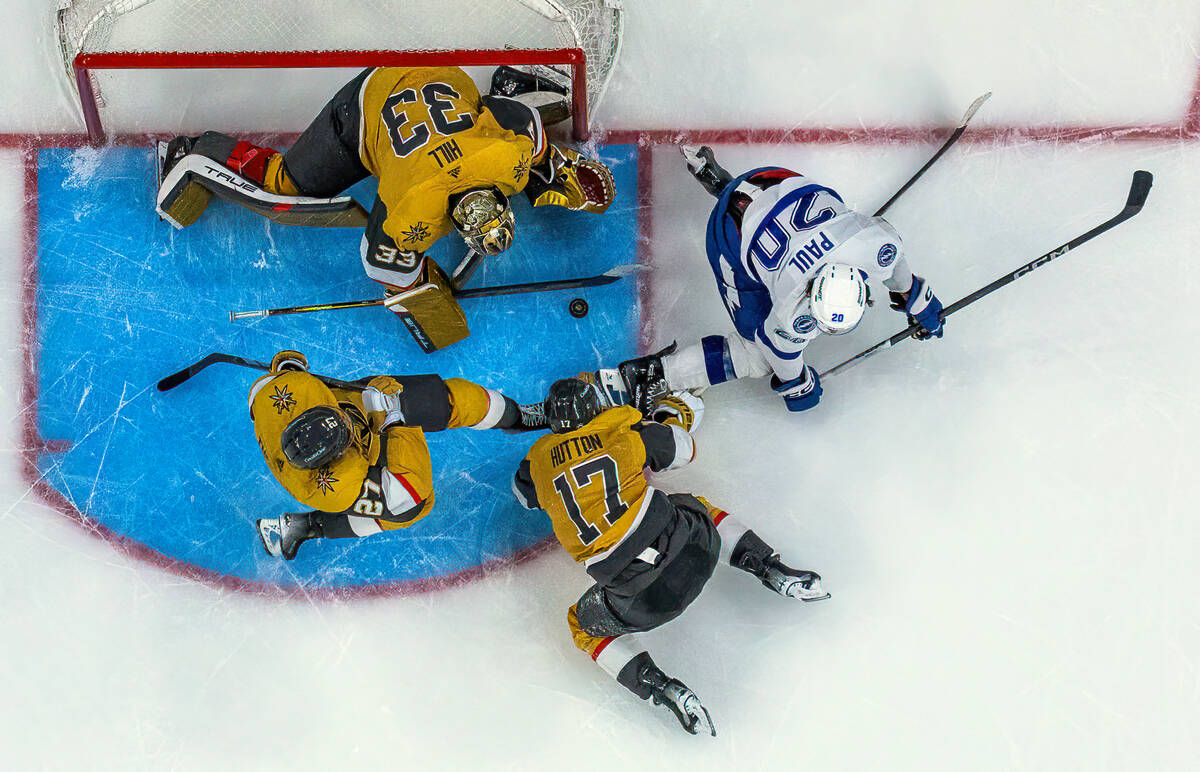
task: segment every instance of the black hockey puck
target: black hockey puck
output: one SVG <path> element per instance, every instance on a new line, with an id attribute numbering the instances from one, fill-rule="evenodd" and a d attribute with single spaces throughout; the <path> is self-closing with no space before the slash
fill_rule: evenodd
<path id="1" fill-rule="evenodd" d="M 586 300 L 582 298 L 575 298 L 570 301 L 568 307 L 569 313 L 576 318 L 582 318 L 586 316 L 589 310 L 589 306 Z"/>

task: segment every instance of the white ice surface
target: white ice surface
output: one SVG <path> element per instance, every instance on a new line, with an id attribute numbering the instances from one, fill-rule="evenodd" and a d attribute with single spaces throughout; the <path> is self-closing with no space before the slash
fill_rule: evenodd
<path id="1" fill-rule="evenodd" d="M 0 446 L 0 576 L 5 622 L 0 641 L 0 763 L 7 769 L 335 769 L 627 767 L 865 769 L 1194 769 L 1200 750 L 1198 497 L 1197 288 L 1192 252 L 1200 236 L 1200 149 L 1193 142 L 960 145 L 889 216 L 905 236 L 913 264 L 947 302 L 1085 230 L 1119 210 L 1136 167 L 1157 176 L 1147 209 L 1132 221 L 952 318 L 943 341 L 903 344 L 828 382 L 818 411 L 793 417 L 760 381 L 711 389 L 696 465 L 661 481 L 664 488 L 701 492 L 753 524 L 788 557 L 824 573 L 832 601 L 802 607 L 769 595 L 746 577 L 722 571 L 684 617 L 647 637 L 657 661 L 704 697 L 721 733 L 717 739 L 686 737 L 663 711 L 638 703 L 572 647 L 564 611 L 589 582 L 561 551 L 448 592 L 351 603 L 266 601 L 204 588 L 129 559 L 34 500 L 18 472 L 22 181 L 19 151 L 0 151 L 0 372 L 0 427 L 10 435 Z M 623 127 L 932 125 L 952 122 L 978 92 L 996 90 L 979 124 L 1136 124 L 1180 121 L 1195 81 L 1200 9 L 1193 3 L 954 3 L 736 3 L 629 0 L 628 43 L 605 110 L 608 125 Z M 702 259 L 702 229 L 710 199 L 684 175 L 671 147 L 654 151 L 653 341 L 729 329 Z M 5 1 L 2 131 L 79 131 L 47 30 L 53 3 Z M 731 170 L 778 162 L 820 177 L 866 209 L 882 201 L 933 148 L 921 146 L 718 147 Z M 825 365 L 894 331 L 899 319 L 880 302 L 857 335 L 813 345 L 811 360 Z"/>

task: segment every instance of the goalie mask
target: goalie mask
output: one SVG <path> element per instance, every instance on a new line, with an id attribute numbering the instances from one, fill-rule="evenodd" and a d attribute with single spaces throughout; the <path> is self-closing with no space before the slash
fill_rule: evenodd
<path id="1" fill-rule="evenodd" d="M 345 452 L 351 441 L 351 428 L 347 416 L 340 410 L 331 406 L 323 405 L 307 409 L 284 428 L 281 437 L 283 454 L 291 465 L 300 469 L 317 469 L 338 460 Z"/>
<path id="2" fill-rule="evenodd" d="M 812 315 L 817 327 L 822 332 L 831 335 L 840 335 L 850 332 L 856 328 L 862 319 L 869 301 L 869 292 L 863 272 L 856 268 L 842 264 L 828 263 L 818 271 L 810 292 Z"/>
<path id="3" fill-rule="evenodd" d="M 482 188 L 468 191 L 460 196 L 451 208 L 451 218 L 457 230 L 469 248 L 480 254 L 494 256 L 509 248 L 513 242 L 515 222 L 513 212 L 508 199 L 499 191 L 494 188 Z"/>
<path id="4" fill-rule="evenodd" d="M 556 381 L 551 386 L 543 405 L 543 409 L 553 433 L 564 433 L 579 428 L 593 419 L 602 411 L 600 395 L 595 386 L 578 378 L 569 378 Z"/>

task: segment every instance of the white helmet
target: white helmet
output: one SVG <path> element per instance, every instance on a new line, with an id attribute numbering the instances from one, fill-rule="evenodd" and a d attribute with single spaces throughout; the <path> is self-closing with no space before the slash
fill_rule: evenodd
<path id="1" fill-rule="evenodd" d="M 811 310 L 818 329 L 829 335 L 838 335 L 850 332 L 858 326 L 866 310 L 869 296 L 865 277 L 859 269 L 844 264 L 826 263 L 818 272 L 811 289 Z"/>

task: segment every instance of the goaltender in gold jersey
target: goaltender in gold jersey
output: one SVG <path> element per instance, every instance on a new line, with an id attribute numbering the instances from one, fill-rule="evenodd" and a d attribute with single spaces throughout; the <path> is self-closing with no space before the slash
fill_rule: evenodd
<path id="1" fill-rule="evenodd" d="M 303 542 L 314 537 L 351 538 L 407 527 L 429 515 L 435 504 L 432 467 L 424 432 L 456 428 L 522 430 L 539 427 L 540 410 L 527 415 L 511 398 L 461 378 L 442 379 L 435 375 L 378 376 L 354 382 L 356 389 L 331 387 L 307 370 L 307 359 L 296 350 L 276 353 L 269 373 L 256 380 L 250 390 L 249 405 L 257 441 L 271 473 L 294 498 L 314 511 L 263 519 L 256 523 L 266 552 L 291 560 Z"/>
<path id="2" fill-rule="evenodd" d="M 365 227 L 360 253 L 366 275 L 385 286 L 386 306 L 399 315 L 425 352 L 448 346 L 470 334 L 464 314 L 452 296 L 449 277 L 424 254 L 443 235 L 456 229 L 474 255 L 496 255 L 510 247 L 516 233 L 510 197 L 524 190 L 534 206 L 553 205 L 594 213 L 605 212 L 615 193 L 612 175 L 605 166 L 547 138 L 544 124 L 570 117 L 564 87 L 546 78 L 503 66 L 494 72 L 489 95 L 481 96 L 473 80 L 459 67 L 409 68 L 384 67 L 365 70 L 338 91 L 290 149 L 282 153 L 212 131 L 193 137 L 180 136 L 160 147 L 160 181 L 156 210 L 179 228 L 197 221 L 214 193 L 281 223 Z M 379 179 L 378 193 L 369 214 L 350 197 L 337 195 L 370 175 Z"/>
<path id="3" fill-rule="evenodd" d="M 827 599 L 816 573 L 792 569 L 782 563 L 775 551 L 737 518 L 688 493 L 666 494 L 650 485 L 644 473 L 671 470 L 691 462 L 696 450 L 692 436 L 703 414 L 703 402 L 685 391 L 667 395 L 651 408 L 649 420 L 629 405 L 605 409 L 596 385 L 575 377 L 554 382 L 542 408 L 552 433 L 535 441 L 512 480 L 515 495 L 527 509 L 542 509 L 549 517 L 557 539 L 596 582 L 568 609 L 567 622 L 576 645 L 636 696 L 668 706 L 686 731 L 716 733 L 710 715 L 690 688 L 661 672 L 636 636 L 677 618 L 699 594 L 720 561 L 750 573 L 778 594 L 809 601 Z"/>

